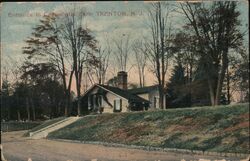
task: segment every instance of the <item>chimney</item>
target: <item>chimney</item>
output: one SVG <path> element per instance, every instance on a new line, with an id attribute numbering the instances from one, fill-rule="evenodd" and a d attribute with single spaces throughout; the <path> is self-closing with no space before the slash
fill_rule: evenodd
<path id="1" fill-rule="evenodd" d="M 118 88 L 125 90 L 127 90 L 127 72 L 123 71 L 121 71 L 117 73 L 119 74 L 117 76 L 118 82 Z"/>

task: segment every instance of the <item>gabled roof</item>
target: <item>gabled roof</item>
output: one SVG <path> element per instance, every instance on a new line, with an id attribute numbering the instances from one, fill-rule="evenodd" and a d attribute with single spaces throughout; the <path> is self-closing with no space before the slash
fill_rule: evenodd
<path id="1" fill-rule="evenodd" d="M 149 86 L 140 88 L 130 89 L 127 91 L 133 94 L 139 94 L 148 93 L 153 90 L 158 90 L 158 86 L 160 85 L 152 85 L 154 86 Z"/>
<path id="2" fill-rule="evenodd" d="M 85 93 L 83 96 L 83 97 L 89 93 L 93 88 L 94 90 L 94 86 L 95 88 L 96 86 L 101 88 L 114 94 L 128 100 L 130 102 L 142 102 L 149 103 L 149 101 L 134 94 L 133 94 L 126 90 L 123 90 L 119 88 L 105 85 L 96 84 L 94 85 L 86 92 Z"/>

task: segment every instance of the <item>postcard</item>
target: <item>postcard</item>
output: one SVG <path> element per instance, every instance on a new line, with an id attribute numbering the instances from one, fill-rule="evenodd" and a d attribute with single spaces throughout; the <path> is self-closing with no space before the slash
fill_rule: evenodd
<path id="1" fill-rule="evenodd" d="M 249 1 L 236 1 L 99 1 L 77 2 L 0 2 L 1 22 L 1 132 L 1 160 L 10 161 L 113 161 L 121 160 L 154 161 L 210 161 L 249 160 L 249 34 Z"/>

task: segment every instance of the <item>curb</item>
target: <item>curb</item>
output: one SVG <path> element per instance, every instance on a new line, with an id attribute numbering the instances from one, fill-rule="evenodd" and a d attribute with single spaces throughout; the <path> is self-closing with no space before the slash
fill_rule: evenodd
<path id="1" fill-rule="evenodd" d="M 81 141 L 75 140 L 59 139 L 55 139 L 47 138 L 48 140 L 63 141 L 61 142 L 77 143 L 86 144 L 101 145 L 111 147 L 119 147 L 131 149 L 136 149 L 150 151 L 169 152 L 176 152 L 184 154 L 190 154 L 195 155 L 193 154 L 200 155 L 205 155 L 223 157 L 231 157 L 246 158 L 250 156 L 250 154 L 240 153 L 234 153 L 216 152 L 205 151 L 195 150 L 184 149 L 168 148 L 163 148 L 147 146 L 130 145 L 115 143 L 102 142 L 94 141 Z"/>

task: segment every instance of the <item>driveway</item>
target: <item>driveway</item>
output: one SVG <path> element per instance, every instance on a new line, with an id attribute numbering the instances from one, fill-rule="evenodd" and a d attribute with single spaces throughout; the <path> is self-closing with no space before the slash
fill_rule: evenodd
<path id="1" fill-rule="evenodd" d="M 108 147 L 100 145 L 96 145 L 76 143 L 64 142 L 57 141 L 44 139 L 34 140 L 24 137 L 22 137 L 25 131 L 20 131 L 14 132 L 3 133 L 1 137 L 2 137 L 3 153 L 4 157 L 9 161 L 59 161 L 123 161 L 173 161 L 186 161 L 195 160 L 199 161 L 216 160 L 221 160 L 226 161 L 222 159 L 231 160 L 241 160 L 236 158 L 228 158 L 209 156 L 203 156 L 187 154 L 181 154 L 169 152 L 163 152 L 147 151 L 135 149 L 131 149 L 112 147 Z"/>

